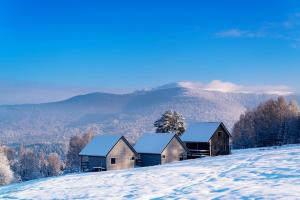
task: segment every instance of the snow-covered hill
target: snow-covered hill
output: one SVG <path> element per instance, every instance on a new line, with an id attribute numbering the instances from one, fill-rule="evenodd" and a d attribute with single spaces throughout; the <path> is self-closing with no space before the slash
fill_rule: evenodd
<path id="1" fill-rule="evenodd" d="M 160 166 L 114 171 L 68 175 L 55 178 L 42 179 L 3 187 L 0 187 L 0 198 L 3 199 L 231 199 L 282 199 L 286 200 L 291 199 L 300 199 L 300 146 L 296 145 L 292 146 L 278 147 L 259 149 L 254 149 L 234 151 L 232 155 L 206 158 L 201 159 L 184 161 Z"/>
<path id="2" fill-rule="evenodd" d="M 153 131 L 153 123 L 164 111 L 171 109 L 181 112 L 188 122 L 195 121 L 224 121 L 226 125 L 230 128 L 243 112 L 248 108 L 252 108 L 261 102 L 271 98 L 276 98 L 278 91 L 273 92 L 277 94 L 264 93 L 264 91 L 249 91 L 228 83 L 221 87 L 219 82 L 214 82 L 209 85 L 203 85 L 191 82 L 179 82 L 151 89 L 139 91 L 127 94 L 116 94 L 94 93 L 78 96 L 59 102 L 40 104 L 9 106 L 0 106 L 0 140 L 5 143 L 16 143 L 21 142 L 25 143 L 50 142 L 62 141 L 69 138 L 72 135 L 81 134 L 90 128 L 95 130 L 94 133 L 106 133 L 125 134 L 129 140 L 135 140 L 143 131 Z M 289 96 L 289 98 L 297 98 L 297 96 Z"/>

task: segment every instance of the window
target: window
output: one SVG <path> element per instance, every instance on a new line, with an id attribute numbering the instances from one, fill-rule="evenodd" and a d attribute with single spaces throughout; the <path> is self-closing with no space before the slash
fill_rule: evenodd
<path id="1" fill-rule="evenodd" d="M 135 160 L 135 157 L 131 157 L 131 160 Z"/>
<path id="2" fill-rule="evenodd" d="M 116 158 L 111 158 L 111 164 L 116 164 Z"/>
<path id="3" fill-rule="evenodd" d="M 165 159 L 165 155 L 162 155 L 162 158 Z"/>
<path id="4" fill-rule="evenodd" d="M 222 132 L 220 130 L 218 133 L 218 137 L 221 137 L 222 136 Z"/>

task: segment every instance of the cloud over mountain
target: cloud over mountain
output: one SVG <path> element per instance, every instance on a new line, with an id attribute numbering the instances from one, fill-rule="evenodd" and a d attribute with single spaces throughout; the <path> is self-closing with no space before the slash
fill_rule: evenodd
<path id="1" fill-rule="evenodd" d="M 266 85 L 248 86 L 236 84 L 231 82 L 227 82 L 219 80 L 214 80 L 208 83 L 194 82 L 185 81 L 171 84 L 169 84 L 158 88 L 161 88 L 159 89 L 170 87 L 168 88 L 175 87 L 182 87 L 195 92 L 202 90 L 211 91 L 215 91 L 227 93 L 241 93 L 266 94 L 285 95 L 289 95 L 293 93 L 293 91 L 290 87 L 283 85 Z"/>

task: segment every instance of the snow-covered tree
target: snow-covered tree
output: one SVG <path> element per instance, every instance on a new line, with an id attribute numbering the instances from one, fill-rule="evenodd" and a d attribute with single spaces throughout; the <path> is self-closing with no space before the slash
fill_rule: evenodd
<path id="1" fill-rule="evenodd" d="M 60 174 L 61 172 L 62 163 L 60 158 L 58 154 L 56 153 L 51 153 L 48 157 L 48 168 L 49 176 L 56 176 Z"/>
<path id="2" fill-rule="evenodd" d="M 48 170 L 48 161 L 45 157 L 45 154 L 44 153 L 40 153 L 39 158 L 39 168 L 41 176 L 41 177 L 45 177 L 50 176 L 50 174 Z"/>
<path id="3" fill-rule="evenodd" d="M 296 143 L 300 142 L 300 128 L 299 107 L 295 101 L 287 102 L 283 97 L 279 97 L 276 101 L 272 99 L 261 104 L 255 109 L 247 111 L 245 114 L 241 115 L 240 120 L 234 125 L 233 132 L 233 141 L 234 147 L 239 148 L 257 147 L 266 146 L 279 145 L 292 143 Z"/>
<path id="4" fill-rule="evenodd" d="M 93 136 L 93 134 L 91 130 L 89 130 L 89 131 L 82 136 L 83 137 L 78 136 L 74 136 L 70 138 L 69 145 L 69 147 L 67 155 L 67 165 L 68 169 L 72 171 L 76 171 L 79 170 L 80 165 L 79 154 L 81 150 L 85 147 L 85 145 L 89 143 Z"/>
<path id="5" fill-rule="evenodd" d="M 0 186 L 8 184 L 12 182 L 14 177 L 13 174 L 13 173 L 10 167 L 9 162 L 6 156 L 3 152 L 0 152 Z"/>
<path id="6" fill-rule="evenodd" d="M 154 125 L 156 128 L 156 132 L 159 133 L 174 133 L 180 136 L 181 135 L 185 132 L 186 128 L 185 120 L 182 115 L 175 111 L 168 110 L 163 114 L 161 118 L 156 121 L 155 121 Z"/>
<path id="7" fill-rule="evenodd" d="M 25 181 L 34 179 L 40 177 L 39 162 L 37 157 L 32 150 L 27 149 L 23 147 L 20 147 L 19 153 L 18 172 L 21 177 L 21 179 Z"/>

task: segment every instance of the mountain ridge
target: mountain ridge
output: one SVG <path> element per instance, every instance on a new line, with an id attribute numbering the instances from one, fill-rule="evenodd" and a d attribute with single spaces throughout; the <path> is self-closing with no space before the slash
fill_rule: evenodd
<path id="1" fill-rule="evenodd" d="M 95 93 L 91 93 L 75 96 L 62 101 L 38 104 L 29 104 L 0 106 L 0 140 L 4 143 L 26 143 L 67 141 L 70 136 L 82 134 L 91 128 L 96 134 L 112 133 L 115 134 L 124 134 L 129 140 L 135 141 L 144 131 L 154 131 L 153 122 L 162 115 L 161 114 L 167 110 L 175 110 L 182 113 L 188 123 L 195 121 L 223 121 L 230 129 L 242 113 L 249 109 L 253 108 L 262 102 L 272 98 L 277 98 L 279 95 L 225 92 L 217 91 L 211 91 L 190 87 L 186 87 L 176 84 L 171 84 L 149 90 L 137 91 L 125 94 Z M 300 98 L 296 95 L 285 96 L 289 99 L 295 99 L 299 102 Z"/>

